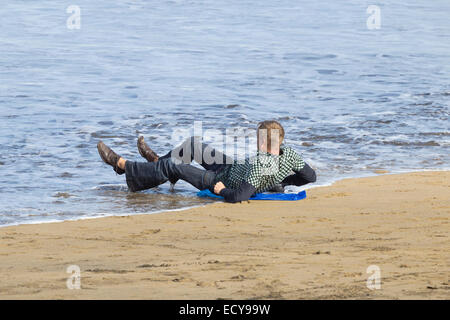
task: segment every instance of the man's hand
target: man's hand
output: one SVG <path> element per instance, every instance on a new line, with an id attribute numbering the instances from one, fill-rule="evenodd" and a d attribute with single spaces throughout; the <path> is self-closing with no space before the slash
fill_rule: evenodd
<path id="1" fill-rule="evenodd" d="M 220 194 L 221 190 L 225 188 L 225 185 L 220 181 L 218 182 L 214 185 L 214 193 L 218 195 Z"/>

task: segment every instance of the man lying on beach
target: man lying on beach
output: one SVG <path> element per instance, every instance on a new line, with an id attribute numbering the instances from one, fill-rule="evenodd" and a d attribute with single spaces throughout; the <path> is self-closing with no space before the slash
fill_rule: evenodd
<path id="1" fill-rule="evenodd" d="M 189 183 L 200 190 L 208 189 L 212 192 L 223 197 L 225 201 L 233 203 L 248 200 L 253 194 L 279 189 L 284 190 L 284 186 L 291 185 L 299 186 L 316 181 L 315 171 L 291 148 L 282 144 L 284 137 L 284 130 L 279 122 L 272 120 L 259 123 L 257 129 L 257 155 L 242 161 L 235 160 L 205 144 L 200 141 L 199 137 L 191 137 L 178 147 L 160 158 L 144 141 L 142 135 L 138 140 L 138 151 L 148 162 L 135 162 L 127 160 L 121 157 L 101 141 L 97 145 L 98 151 L 103 161 L 111 166 L 119 174 L 126 174 L 126 180 L 129 190 L 133 192 L 152 188 L 169 181 L 173 184 L 180 179 Z M 205 169 L 198 168 L 190 164 L 194 159 Z M 207 161 L 205 154 L 215 161 Z"/>

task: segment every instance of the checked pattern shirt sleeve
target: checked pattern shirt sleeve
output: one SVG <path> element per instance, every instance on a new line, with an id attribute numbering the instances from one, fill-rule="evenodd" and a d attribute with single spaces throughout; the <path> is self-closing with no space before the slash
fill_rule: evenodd
<path id="1" fill-rule="evenodd" d="M 248 174 L 246 178 L 246 179 L 243 180 L 247 182 L 251 185 L 257 190 L 259 189 L 261 184 L 262 170 L 259 161 L 254 161 L 250 166 Z"/>
<path id="2" fill-rule="evenodd" d="M 292 163 L 292 170 L 295 171 L 300 171 L 305 165 L 305 163 L 301 156 L 294 150 L 290 148 L 287 148 L 285 149 L 288 154 L 288 157 Z"/>

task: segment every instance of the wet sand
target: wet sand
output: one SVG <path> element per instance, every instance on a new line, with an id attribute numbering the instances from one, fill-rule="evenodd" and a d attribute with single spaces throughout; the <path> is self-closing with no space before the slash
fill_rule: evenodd
<path id="1" fill-rule="evenodd" d="M 307 191 L 308 198 L 297 202 L 254 201 L 240 204 L 219 203 L 189 210 L 146 215 L 127 216 L 0 228 L 0 299 L 270 299 L 450 299 L 450 244 L 449 237 L 450 199 L 449 195 L 450 171 L 437 172 L 421 172 L 342 180 L 329 187 L 314 188 Z M 78 265 L 81 270 L 81 290 L 68 290 L 66 284 L 69 274 L 65 272 L 69 265 Z M 369 290 L 366 285 L 367 277 L 366 268 L 371 265 L 379 266 L 381 274 L 381 289 Z"/>

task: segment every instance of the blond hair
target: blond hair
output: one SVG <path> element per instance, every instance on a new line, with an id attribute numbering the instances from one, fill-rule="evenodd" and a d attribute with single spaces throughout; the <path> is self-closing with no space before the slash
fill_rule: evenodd
<path id="1" fill-rule="evenodd" d="M 271 151 L 271 146 L 272 142 L 277 142 L 278 146 L 282 144 L 285 134 L 283 126 L 279 122 L 275 120 L 268 120 L 258 123 L 257 130 L 258 138 L 263 137 L 267 143 L 267 149 Z"/>

